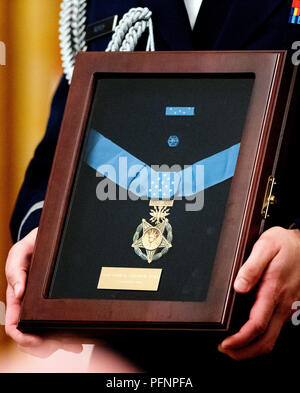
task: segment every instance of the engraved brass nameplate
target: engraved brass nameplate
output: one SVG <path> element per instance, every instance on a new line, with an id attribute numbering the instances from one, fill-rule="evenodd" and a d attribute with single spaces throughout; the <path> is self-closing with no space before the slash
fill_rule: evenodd
<path id="1" fill-rule="evenodd" d="M 153 291 L 157 291 L 159 285 L 162 269 L 138 268 L 129 268 L 107 267 L 102 267 L 97 288 L 100 289 L 123 290 L 134 290 Z"/>

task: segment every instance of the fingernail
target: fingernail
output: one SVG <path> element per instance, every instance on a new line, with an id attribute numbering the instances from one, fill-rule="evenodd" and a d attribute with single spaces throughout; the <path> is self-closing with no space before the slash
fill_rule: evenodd
<path id="1" fill-rule="evenodd" d="M 223 344 L 219 344 L 217 348 L 219 352 L 224 353 L 225 351 L 222 345 Z"/>
<path id="2" fill-rule="evenodd" d="M 234 284 L 234 288 L 235 290 L 244 292 L 248 290 L 249 286 L 249 284 L 247 280 L 241 277 L 242 278 L 237 278 Z"/>
<path id="3" fill-rule="evenodd" d="M 22 293 L 22 288 L 20 284 L 16 284 L 14 287 L 14 293 L 16 298 L 20 298 Z"/>

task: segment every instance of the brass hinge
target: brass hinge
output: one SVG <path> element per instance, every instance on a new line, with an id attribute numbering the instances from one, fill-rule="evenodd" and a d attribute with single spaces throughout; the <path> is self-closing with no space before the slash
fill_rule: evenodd
<path id="1" fill-rule="evenodd" d="M 261 212 L 262 217 L 265 219 L 269 217 L 269 215 L 268 213 L 270 205 L 274 205 L 276 202 L 276 198 L 274 194 L 273 196 L 273 188 L 276 183 L 275 181 L 275 177 L 271 176 L 269 176 L 268 179 L 265 192 L 263 203 L 262 207 Z"/>

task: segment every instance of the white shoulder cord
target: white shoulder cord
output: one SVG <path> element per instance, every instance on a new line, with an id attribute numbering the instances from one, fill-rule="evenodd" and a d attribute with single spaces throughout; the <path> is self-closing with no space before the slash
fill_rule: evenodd
<path id="1" fill-rule="evenodd" d="M 70 84 L 73 72 L 76 53 L 79 51 L 87 51 L 87 46 L 85 40 L 86 31 L 85 30 L 86 14 L 87 0 L 63 0 L 61 4 L 59 36 L 60 41 L 62 64 L 66 78 Z"/>
<path id="2" fill-rule="evenodd" d="M 152 13 L 147 7 L 143 8 L 139 7 L 130 9 L 123 17 L 120 21 L 118 25 L 106 50 L 107 51 L 133 51 L 137 45 L 138 41 L 147 28 L 149 29 L 149 33 L 146 51 L 155 51 L 152 18 L 151 20 Z"/>
<path id="3" fill-rule="evenodd" d="M 75 61 L 75 57 L 78 52 L 87 50 L 87 45 L 85 40 L 86 30 L 86 16 L 87 0 L 62 0 L 61 4 L 59 36 L 60 41 L 62 65 L 67 79 L 69 83 L 71 82 Z M 148 27 L 149 33 L 146 51 L 155 51 L 154 41 L 153 26 L 151 17 L 153 13 L 147 8 L 143 8 L 139 7 L 130 9 L 123 17 L 116 28 L 111 40 L 108 45 L 106 51 L 133 51 L 137 45 L 138 41 Z"/>

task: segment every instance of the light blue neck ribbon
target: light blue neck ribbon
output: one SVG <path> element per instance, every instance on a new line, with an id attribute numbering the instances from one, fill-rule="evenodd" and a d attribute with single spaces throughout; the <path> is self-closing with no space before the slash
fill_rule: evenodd
<path id="1" fill-rule="evenodd" d="M 163 166 L 157 167 L 152 165 L 151 167 L 144 163 L 116 144 L 95 130 L 91 129 L 89 133 L 84 159 L 89 166 L 109 179 L 121 187 L 131 192 L 140 198 L 165 199 L 171 199 L 175 197 L 190 197 L 210 187 L 220 183 L 232 177 L 234 173 L 238 156 L 240 144 L 236 144 L 224 150 L 197 162 L 182 169 L 173 167 L 167 170 L 161 170 Z"/>

